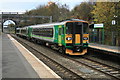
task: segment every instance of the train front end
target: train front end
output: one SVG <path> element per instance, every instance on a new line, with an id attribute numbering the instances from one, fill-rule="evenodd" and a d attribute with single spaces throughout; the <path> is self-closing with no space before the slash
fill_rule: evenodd
<path id="1" fill-rule="evenodd" d="M 88 31 L 89 27 L 88 29 L 88 23 L 85 21 L 70 21 L 66 22 L 66 26 L 65 24 L 66 28 L 65 40 L 66 46 L 66 51 L 65 49 L 66 54 L 73 55 L 85 55 L 83 54 L 87 53 L 87 49 L 89 41 L 89 35 Z"/>

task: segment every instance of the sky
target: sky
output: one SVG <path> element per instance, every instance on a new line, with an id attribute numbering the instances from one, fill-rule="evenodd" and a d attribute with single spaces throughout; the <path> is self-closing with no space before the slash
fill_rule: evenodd
<path id="1" fill-rule="evenodd" d="M 67 4 L 68 5 L 70 10 L 72 10 L 75 6 L 80 4 L 82 2 L 87 1 L 89 0 L 0 0 L 0 13 L 3 12 L 16 12 L 23 13 L 30 10 L 35 9 L 41 5 L 45 5 L 50 1 L 52 1 L 58 4 L 58 3 L 61 4 Z M 8 23 L 7 24 L 11 21 L 9 21 L 4 24 Z M 93 1 L 97 1 L 95 0 L 90 0 Z M 106 0 L 102 0 L 104 1 Z M 119 0 L 115 0 L 117 1 Z"/>
<path id="2" fill-rule="evenodd" d="M 47 2 L 51 1 L 62 4 L 66 4 L 69 5 L 69 9 L 73 9 L 75 6 L 80 4 L 81 2 L 86 1 L 88 0 L 0 0 L 0 12 L 23 12 L 31 10 L 36 8 L 40 6 L 38 5 L 46 5 L 47 3 Z"/>
<path id="3" fill-rule="evenodd" d="M 67 4 L 68 5 L 70 10 L 74 8 L 75 6 L 80 4 L 82 2 L 87 0 L 0 0 L 0 12 L 17 12 L 21 13 L 19 12 L 23 13 L 30 10 L 35 9 L 41 5 L 45 5 L 50 1 L 52 1 L 58 4 L 58 3 L 61 4 Z M 3 24 L 6 25 L 10 24 L 15 22 L 10 21 L 7 21 Z M 3 26 L 6 27 L 8 26 Z"/>

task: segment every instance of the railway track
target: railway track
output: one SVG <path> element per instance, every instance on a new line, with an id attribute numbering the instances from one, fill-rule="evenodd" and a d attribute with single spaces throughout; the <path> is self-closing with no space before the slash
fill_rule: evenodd
<path id="1" fill-rule="evenodd" d="M 103 73 L 107 75 L 112 77 L 113 79 L 120 80 L 120 68 L 118 68 L 105 64 L 94 60 L 87 57 L 81 56 L 82 58 L 79 59 L 77 58 L 78 59 L 70 57 L 62 55 L 60 55 L 66 58 L 70 58 L 69 59 L 74 61 L 75 62 L 79 64 L 82 64 L 93 69 Z"/>
<path id="2" fill-rule="evenodd" d="M 79 58 L 81 59 L 76 59 L 65 55 L 59 54 L 60 55 L 63 57 L 73 61 L 75 63 L 81 65 L 81 64 L 86 66 L 94 70 L 105 74 L 106 75 L 111 77 L 111 79 L 114 79 L 119 80 L 120 78 L 120 69 L 112 67 L 113 66 L 109 66 L 105 64 L 95 61 L 85 57 Z M 73 79 L 85 79 L 85 76 L 84 78 L 80 76 L 80 75 L 73 71 L 65 67 L 54 60 L 43 54 L 34 48 L 30 46 L 26 43 L 22 43 L 24 42 L 21 43 L 30 50 L 30 51 L 36 53 L 33 55 L 35 55 L 41 60 L 47 64 L 52 65 L 49 67 L 53 68 L 51 67 L 56 66 L 54 67 L 58 69 L 53 70 L 57 72 L 56 73 L 60 74 L 61 73 L 60 77 L 61 75 L 64 80 L 64 78 Z M 13 37 L 15 38 L 14 35 Z M 21 42 L 20 40 L 18 41 Z"/>
<path id="3" fill-rule="evenodd" d="M 92 68 L 93 69 L 94 69 L 105 74 L 114 78 L 115 79 L 116 79 L 120 80 L 120 69 L 107 65 L 93 60 L 85 57 L 81 58 L 83 59 L 71 59 L 78 63 L 85 65 Z"/>
<path id="4" fill-rule="evenodd" d="M 91 63 L 93 62 L 94 63 L 96 64 L 92 66 L 95 67 L 96 69 L 103 71 L 105 73 L 109 74 L 111 76 L 115 77 L 116 79 L 120 79 L 120 68 L 117 68 L 109 65 L 106 65 L 106 64 L 84 57 L 86 59 L 92 62 Z M 97 65 L 99 65 L 97 66 Z M 91 64 L 92 65 L 92 64 Z M 100 65 L 100 66 L 99 66 Z"/>
<path id="5" fill-rule="evenodd" d="M 28 49 L 36 56 L 38 56 L 36 57 L 45 63 L 45 64 L 49 65 L 50 68 L 51 66 L 52 70 L 54 66 L 55 67 L 54 70 L 56 73 L 60 73 L 62 75 L 59 75 L 63 78 L 62 79 L 70 80 L 68 79 L 75 80 L 73 79 L 78 80 L 85 80 L 85 79 L 81 77 L 77 74 L 73 72 L 65 67 L 58 63 L 54 60 L 45 55 L 39 51 L 32 47 L 26 43 L 18 39 L 14 36 L 12 34 L 12 38 L 13 37 Z"/>

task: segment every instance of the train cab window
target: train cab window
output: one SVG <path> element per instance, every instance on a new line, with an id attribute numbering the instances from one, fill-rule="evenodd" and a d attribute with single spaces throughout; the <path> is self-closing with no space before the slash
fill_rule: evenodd
<path id="1" fill-rule="evenodd" d="M 72 34 L 73 32 L 73 23 L 68 22 L 67 24 L 66 22 L 66 34 Z"/>
<path id="2" fill-rule="evenodd" d="M 82 32 L 82 23 L 80 22 L 76 22 L 75 25 L 75 34 L 81 34 Z"/>
<path id="3" fill-rule="evenodd" d="M 88 34 L 89 30 L 89 28 L 88 23 L 83 23 L 83 33 L 86 34 L 84 33 Z"/>

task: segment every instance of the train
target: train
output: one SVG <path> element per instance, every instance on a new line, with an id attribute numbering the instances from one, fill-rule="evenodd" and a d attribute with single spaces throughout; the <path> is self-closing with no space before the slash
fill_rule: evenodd
<path id="1" fill-rule="evenodd" d="M 33 41 L 37 43 L 45 44 L 45 45 L 57 50 L 61 53 L 67 54 L 70 55 L 83 55 L 87 53 L 87 49 L 89 44 L 89 31 L 88 33 L 89 29 L 88 22 L 83 20 L 77 19 L 67 19 L 69 20 L 60 21 L 62 22 L 50 23 L 42 24 L 26 26 L 21 28 L 16 28 L 16 35 L 22 37 L 23 37 L 31 41 Z"/>

